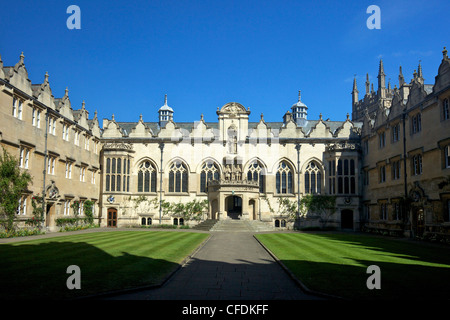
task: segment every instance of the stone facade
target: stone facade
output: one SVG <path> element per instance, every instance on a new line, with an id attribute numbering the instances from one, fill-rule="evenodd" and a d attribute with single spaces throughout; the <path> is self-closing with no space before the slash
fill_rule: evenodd
<path id="1" fill-rule="evenodd" d="M 11 67 L 4 67 L 0 56 L 0 143 L 7 151 L 18 159 L 20 167 L 29 171 L 33 179 L 32 183 L 24 194 L 18 207 L 17 220 L 21 226 L 25 220 L 32 218 L 32 196 L 44 196 L 45 226 L 52 230 L 56 230 L 55 219 L 74 215 L 71 207 L 75 201 L 81 201 L 90 200 L 94 202 L 94 214 L 98 214 L 101 180 L 99 158 L 101 148 L 99 124 L 96 115 L 90 121 L 88 112 L 83 104 L 80 109 L 74 110 L 71 105 L 67 88 L 62 98 L 55 98 L 50 87 L 48 74 L 46 74 L 42 84 L 32 84 L 28 77 L 28 73 L 24 61 L 24 55 L 21 54 L 19 62 Z"/>
<path id="2" fill-rule="evenodd" d="M 103 212 L 110 212 L 111 217 L 118 216 L 117 223 L 133 224 L 146 223 L 172 223 L 173 217 L 161 215 L 157 209 L 145 205 L 135 206 L 137 198 L 144 196 L 150 199 L 163 199 L 170 202 L 187 202 L 196 199 L 207 199 L 210 207 L 204 218 L 215 219 L 231 219 L 260 220 L 272 226 L 292 227 L 293 221 L 286 216 L 271 211 L 269 206 L 276 209 L 280 198 L 287 198 L 294 202 L 307 193 L 337 194 L 338 176 L 328 176 L 330 166 L 337 168 L 339 159 L 345 160 L 349 171 L 339 179 L 348 179 L 347 186 L 338 196 L 338 209 L 328 220 L 330 226 L 341 227 L 341 210 L 351 209 L 349 228 L 358 228 L 359 216 L 359 137 L 361 123 L 354 123 L 348 118 L 340 122 L 319 120 L 305 121 L 303 126 L 298 126 L 293 119 L 290 111 L 285 115 L 283 122 L 271 123 L 265 121 L 262 114 L 260 121 L 255 123 L 247 121 L 251 110 L 233 101 L 217 109 L 218 122 L 206 123 L 201 115 L 200 120 L 190 123 L 174 121 L 176 111 L 162 128 L 158 122 L 144 122 L 141 116 L 137 123 L 124 123 L 104 118 L 102 140 L 104 144 L 102 158 L 104 191 L 102 195 Z M 320 217 L 309 217 L 302 222 L 312 226 L 318 225 Z M 334 180 L 335 187 L 329 188 L 330 178 Z M 162 110 L 168 109 L 166 97 Z M 121 172 L 117 172 L 119 160 L 122 165 Z M 292 107 L 294 113 L 298 103 Z M 127 163 L 126 174 L 123 165 Z M 108 226 L 116 222 L 106 222 Z"/>
<path id="3" fill-rule="evenodd" d="M 30 196 L 45 193 L 46 225 L 55 229 L 55 218 L 74 215 L 70 205 L 75 201 L 94 200 L 94 214 L 101 226 L 115 227 L 137 225 L 181 223 L 180 217 L 166 215 L 157 207 L 161 200 L 174 203 L 208 199 L 208 208 L 201 219 L 235 219 L 258 220 L 275 227 L 293 227 L 294 221 L 278 211 L 278 200 L 287 198 L 294 202 L 310 193 L 336 196 L 336 210 L 329 216 L 311 213 L 302 216 L 298 223 L 300 227 L 328 226 L 345 229 L 383 230 L 418 235 L 428 232 L 448 234 L 450 198 L 450 142 L 448 101 L 450 97 L 450 63 L 445 49 L 434 85 L 425 84 L 420 67 L 409 85 L 400 74 L 400 88 L 385 86 L 384 62 L 380 62 L 377 93 L 366 81 L 366 95 L 360 101 L 355 79 L 352 95 L 352 120 L 348 114 L 344 121 L 307 120 L 307 106 L 303 103 L 299 92 L 298 99 L 284 115 L 280 115 L 280 122 L 266 122 L 262 113 L 258 122 L 249 122 L 250 110 L 235 101 L 217 108 L 217 122 L 205 122 L 202 115 L 197 122 L 177 122 L 175 108 L 169 107 L 166 95 L 157 120 L 145 122 L 142 116 L 135 122 L 120 122 L 112 115 L 111 119 L 103 119 L 101 128 L 96 114 L 90 119 L 84 104 L 77 110 L 72 109 L 67 90 L 62 98 L 53 98 L 47 73 L 42 84 L 33 85 L 28 78 L 23 53 L 15 67 L 4 67 L 0 57 L 0 144 L 19 159 L 19 165 L 33 175 L 33 183 L 25 194 L 18 210 L 18 221 L 31 217 Z M 199 221 L 182 221 L 192 225 Z"/>
<path id="4" fill-rule="evenodd" d="M 450 88 L 450 60 L 444 47 L 443 58 L 433 84 L 425 84 L 421 64 L 414 72 L 414 76 L 410 83 L 406 83 L 400 66 L 399 88 L 384 87 L 384 77 L 383 62 L 380 62 L 378 81 L 378 92 L 368 92 L 369 82 L 366 83 L 366 94 L 362 100 L 358 100 L 358 92 L 355 80 L 353 92 L 353 120 L 362 121 L 361 143 L 363 152 L 362 171 L 363 188 L 361 225 L 365 230 L 416 236 L 440 236 L 449 237 L 450 227 L 449 219 L 450 211 L 450 123 L 449 110 Z"/>

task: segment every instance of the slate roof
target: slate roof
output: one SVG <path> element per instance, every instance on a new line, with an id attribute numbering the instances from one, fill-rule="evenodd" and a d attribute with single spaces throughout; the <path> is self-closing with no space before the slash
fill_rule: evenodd
<path id="1" fill-rule="evenodd" d="M 133 128 L 137 125 L 138 122 L 116 122 L 124 131 L 127 136 L 131 133 Z M 334 133 L 339 128 L 340 128 L 345 121 L 324 121 L 327 126 L 329 127 L 331 132 Z M 191 132 L 196 122 L 175 122 L 176 126 L 180 128 Z M 159 123 L 157 122 L 143 122 L 152 131 L 154 135 L 158 134 L 160 130 Z M 316 126 L 319 120 L 307 120 L 306 125 L 302 127 L 305 134 L 309 132 L 312 128 Z M 273 130 L 275 129 L 279 130 L 283 127 L 284 123 L 282 122 L 265 122 L 267 126 Z M 217 122 L 205 122 L 207 128 L 218 129 L 219 123 Z M 252 129 L 256 128 L 259 122 L 248 122 L 248 128 Z M 354 127 L 358 128 L 362 128 L 362 122 L 353 122 Z"/>

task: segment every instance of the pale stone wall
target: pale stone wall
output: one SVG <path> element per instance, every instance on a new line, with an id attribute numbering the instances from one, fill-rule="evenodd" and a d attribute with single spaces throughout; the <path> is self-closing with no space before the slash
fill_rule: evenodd
<path id="1" fill-rule="evenodd" d="M 94 210 L 98 213 L 98 203 L 100 191 L 100 172 L 99 157 L 101 149 L 100 136 L 100 130 L 96 117 L 88 123 L 88 114 L 83 105 L 81 110 L 72 111 L 78 114 L 74 120 L 67 89 L 63 99 L 54 99 L 50 87 L 47 73 L 43 85 L 32 85 L 25 68 L 23 56 L 20 61 L 15 67 L 5 67 L 7 76 L 0 80 L 0 125 L 1 131 L 0 144 L 10 153 L 20 161 L 22 148 L 29 154 L 23 153 L 22 168 L 31 174 L 33 181 L 24 195 L 26 203 L 25 210 L 17 215 L 17 220 L 22 222 L 32 217 L 32 211 L 31 198 L 35 195 L 41 195 L 45 192 L 46 206 L 46 226 L 52 230 L 56 228 L 55 219 L 65 217 L 74 216 L 72 208 L 64 209 L 68 200 L 72 205 L 74 201 L 92 200 L 96 202 Z M 72 165 L 71 178 L 66 177 L 66 166 L 68 162 Z M 14 112 L 14 101 L 22 101 L 21 113 L 17 108 Z M 74 144 L 75 131 L 79 131 L 79 143 Z M 63 135 L 63 127 L 68 130 L 67 141 Z M 57 190 L 56 195 L 50 196 L 49 191 Z M 50 127 L 46 120 L 47 116 L 51 118 Z M 45 170 L 45 184 L 43 172 Z"/>
<path id="2" fill-rule="evenodd" d="M 212 126 L 202 120 L 181 126 L 171 120 L 157 132 L 149 128 L 155 123 L 144 123 L 141 117 L 137 123 L 131 124 L 116 122 L 115 118 L 103 120 L 104 131 L 102 136 L 105 148 L 103 154 L 103 168 L 107 167 L 106 160 L 115 158 L 130 159 L 130 184 L 126 191 L 106 191 L 107 175 L 103 169 L 102 224 L 108 225 L 108 210 L 113 209 L 117 210 L 117 225 L 140 225 L 142 218 L 150 217 L 155 224 L 159 223 L 159 209 L 145 201 L 135 208 L 135 200 L 140 196 L 159 201 L 161 196 L 164 201 L 185 203 L 197 199 L 207 199 L 211 202 L 209 212 L 205 214 L 205 218 L 227 219 L 227 198 L 234 195 L 242 199 L 242 219 L 261 220 L 273 225 L 276 220 L 287 219 L 278 213 L 270 211 L 266 198 L 276 212 L 279 197 L 286 197 L 295 202 L 306 193 L 304 177 L 305 169 L 310 162 L 314 161 L 320 169 L 322 194 L 328 194 L 328 161 L 343 158 L 355 160 L 355 170 L 360 167 L 359 160 L 359 127 L 354 125 L 349 119 L 338 123 L 333 123 L 320 119 L 307 127 L 298 127 L 292 120 L 282 125 L 266 123 L 262 116 L 259 123 L 250 126 L 248 122 L 249 110 L 236 103 L 230 103 L 218 110 L 218 123 Z M 223 183 L 219 191 L 200 192 L 202 165 L 206 162 L 212 162 L 217 165 L 221 179 L 225 179 L 225 167 L 237 161 L 241 170 L 242 180 L 246 180 L 250 164 L 254 161 L 258 161 L 263 169 L 265 182 L 263 194 L 259 192 L 259 188 L 249 186 L 245 183 Z M 338 195 L 338 209 L 329 219 L 329 226 L 341 227 L 340 215 L 342 209 L 351 209 L 353 213 L 353 222 L 351 228 L 357 229 L 359 225 L 359 177 L 355 172 L 355 189 L 352 195 Z M 171 165 L 178 161 L 184 163 L 189 174 L 188 192 L 169 192 L 169 173 Z M 139 165 L 146 160 L 150 161 L 157 172 L 155 192 L 137 192 Z M 279 165 L 283 160 L 292 172 L 292 191 L 287 194 L 278 194 L 276 188 L 276 175 Z M 172 217 L 162 217 L 161 223 L 172 224 Z M 164 143 L 162 167 L 160 144 Z M 301 145 L 299 160 L 296 148 L 297 143 Z M 339 147 L 339 145 L 352 143 L 352 147 Z M 234 145 L 230 134 L 237 136 Z M 162 169 L 162 190 L 160 186 L 160 173 Z M 318 219 L 312 219 L 314 225 L 318 225 Z M 293 221 L 289 221 L 288 226 L 293 227 Z M 333 145 L 332 151 L 326 149 Z M 300 184 L 298 179 L 300 173 Z"/>
<path id="3" fill-rule="evenodd" d="M 444 115 L 443 104 L 445 100 L 450 98 L 450 75 L 449 71 L 450 62 L 445 49 L 434 85 L 426 85 L 418 72 L 409 84 L 404 84 L 407 89 L 406 100 L 402 95 L 403 87 L 394 91 L 391 108 L 379 108 L 373 119 L 366 114 L 362 127 L 363 165 L 363 178 L 370 180 L 363 187 L 364 224 L 368 229 L 388 232 L 393 231 L 419 237 L 428 233 L 450 236 L 449 210 L 447 201 L 450 197 L 450 190 L 447 184 L 440 185 L 450 174 L 450 167 L 446 158 L 446 147 L 450 145 L 450 119 Z M 406 195 L 412 204 L 405 209 L 401 218 L 396 217 L 396 205 Z M 415 172 L 414 160 L 421 156 L 421 172 Z M 420 130 L 413 131 L 417 122 L 417 115 L 420 115 Z M 394 133 L 397 124 L 399 128 L 398 140 L 394 142 Z M 385 133 L 385 145 L 380 147 L 380 136 Z M 400 165 L 399 175 L 395 175 L 396 163 Z M 383 167 L 385 168 L 385 180 L 381 179 Z M 403 120 L 403 109 L 405 109 L 405 119 Z"/>

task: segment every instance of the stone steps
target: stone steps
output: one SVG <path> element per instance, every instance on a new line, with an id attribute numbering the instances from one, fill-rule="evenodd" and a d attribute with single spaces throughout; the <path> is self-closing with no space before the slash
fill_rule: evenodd
<path id="1" fill-rule="evenodd" d="M 273 231 L 273 228 L 269 226 L 263 222 L 254 220 L 240 220 L 230 219 L 228 220 L 220 220 L 212 227 L 210 231 L 221 232 L 256 232 L 269 231 Z"/>
<path id="2" fill-rule="evenodd" d="M 197 230 L 210 231 L 218 221 L 219 220 L 212 219 L 208 219 L 200 223 L 192 228 L 193 229 Z"/>
<path id="3" fill-rule="evenodd" d="M 271 225 L 258 220 L 251 220 L 246 222 L 249 223 L 253 229 L 253 231 L 258 232 L 270 231 L 274 231 L 274 227 Z"/>

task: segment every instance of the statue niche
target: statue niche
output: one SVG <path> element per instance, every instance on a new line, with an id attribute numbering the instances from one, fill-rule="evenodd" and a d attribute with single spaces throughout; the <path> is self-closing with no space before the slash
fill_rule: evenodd
<path id="1" fill-rule="evenodd" d="M 233 154 L 237 154 L 237 129 L 235 125 L 233 123 L 228 129 L 228 137 L 227 141 L 228 147 L 228 153 Z"/>
<path id="2" fill-rule="evenodd" d="M 242 181 L 243 174 L 241 173 L 243 172 L 242 168 L 242 164 L 233 163 L 231 164 L 227 163 L 224 168 L 224 179 L 228 181 Z"/>

